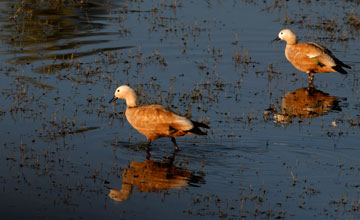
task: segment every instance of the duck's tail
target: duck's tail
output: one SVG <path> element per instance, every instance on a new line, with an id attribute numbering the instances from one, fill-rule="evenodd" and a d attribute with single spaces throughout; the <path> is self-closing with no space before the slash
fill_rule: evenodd
<path id="1" fill-rule="evenodd" d="M 351 67 L 345 64 L 343 65 L 337 65 L 332 67 L 333 69 L 342 74 L 347 74 L 347 70 L 346 72 L 342 67 L 345 67 L 351 69 Z"/>
<path id="2" fill-rule="evenodd" d="M 193 128 L 187 131 L 188 132 L 199 135 L 206 135 L 208 134 L 204 132 L 199 128 L 204 128 L 209 129 L 211 128 L 207 125 L 206 124 L 194 121 L 191 121 L 193 124 L 194 125 Z"/>
<path id="3" fill-rule="evenodd" d="M 333 55 L 333 58 L 335 62 L 336 65 L 332 67 L 333 69 L 342 74 L 347 74 L 347 72 L 341 67 L 344 67 L 350 69 L 352 68 L 348 65 L 344 63 L 335 57 Z"/>

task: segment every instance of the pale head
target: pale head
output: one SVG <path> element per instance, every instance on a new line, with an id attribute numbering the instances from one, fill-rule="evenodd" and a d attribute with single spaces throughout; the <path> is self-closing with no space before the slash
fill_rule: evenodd
<path id="1" fill-rule="evenodd" d="M 110 101 L 109 103 L 116 101 L 118 99 L 125 99 L 128 107 L 135 107 L 137 106 L 136 101 L 136 95 L 134 91 L 128 86 L 124 85 L 123 85 L 119 87 L 115 90 L 114 97 Z"/>
<path id="2" fill-rule="evenodd" d="M 289 29 L 283 29 L 285 30 L 281 30 L 278 35 L 278 39 L 280 40 L 284 40 L 289 44 L 296 44 L 296 35 Z"/>

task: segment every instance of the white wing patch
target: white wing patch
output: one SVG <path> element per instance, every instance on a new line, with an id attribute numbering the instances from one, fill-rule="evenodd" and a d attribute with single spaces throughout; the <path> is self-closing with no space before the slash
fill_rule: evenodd
<path id="1" fill-rule="evenodd" d="M 309 54 L 304 54 L 310 58 L 312 58 L 316 57 L 320 55 L 319 53 L 307 53 Z"/>

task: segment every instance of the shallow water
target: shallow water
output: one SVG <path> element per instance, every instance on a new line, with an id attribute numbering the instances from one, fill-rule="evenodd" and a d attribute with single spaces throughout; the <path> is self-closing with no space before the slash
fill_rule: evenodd
<path id="1" fill-rule="evenodd" d="M 356 219 L 360 218 L 359 170 L 360 103 L 358 71 L 360 16 L 357 11 L 358 3 L 354 1 L 302 1 L 298 2 L 276 1 L 121 1 L 43 2 L 37 4 L 17 3 L 2 0 L 0 17 L 1 61 L 0 76 L 1 94 L 0 117 L 1 129 L 0 166 L 1 212 L 5 219 L 25 218 L 38 219 L 163 219 L 167 218 L 240 219 Z M 129 126 L 124 115 L 125 101 L 119 101 L 114 105 L 108 104 L 116 87 L 127 83 L 136 90 L 141 104 L 158 103 L 170 107 L 176 112 L 207 123 L 211 128 L 206 137 L 189 136 L 176 139 L 181 150 L 174 155 L 172 142 L 167 138 L 154 140 L 149 156 L 142 145 L 146 138 Z M 287 62 L 284 53 L 285 43 L 270 43 L 282 28 L 291 28 L 302 41 L 315 41 L 330 48 L 337 57 L 352 67 L 346 76 L 336 73 L 315 75 L 315 95 L 309 96 L 306 89 L 308 82 L 306 74 L 299 72 Z"/>

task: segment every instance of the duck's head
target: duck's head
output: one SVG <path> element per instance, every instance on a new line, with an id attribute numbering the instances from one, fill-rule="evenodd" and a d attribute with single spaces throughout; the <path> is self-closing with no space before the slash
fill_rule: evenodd
<path id="1" fill-rule="evenodd" d="M 127 85 L 123 85 L 119 87 L 115 90 L 114 96 L 109 102 L 109 103 L 114 102 L 118 99 L 125 99 L 127 103 L 128 106 L 131 107 L 136 106 L 136 95 L 134 91 L 128 86 Z"/>
<path id="2" fill-rule="evenodd" d="M 296 43 L 296 35 L 289 29 L 284 29 L 279 32 L 278 37 L 273 40 L 276 41 L 283 40 L 286 41 L 288 43 Z"/>

